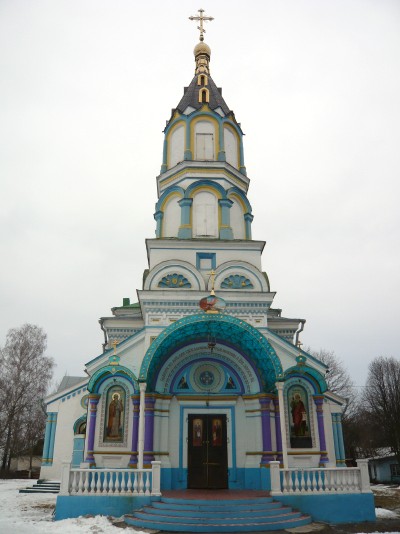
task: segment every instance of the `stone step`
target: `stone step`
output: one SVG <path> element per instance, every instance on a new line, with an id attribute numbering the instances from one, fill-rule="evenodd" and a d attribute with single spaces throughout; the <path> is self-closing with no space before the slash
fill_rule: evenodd
<path id="1" fill-rule="evenodd" d="M 155 506 L 155 502 L 153 506 L 144 506 L 143 511 L 157 515 L 164 515 L 169 512 L 170 515 L 182 517 L 190 517 L 194 518 L 199 517 L 220 518 L 227 517 L 228 514 L 244 517 L 256 517 L 267 514 L 272 515 L 280 514 L 284 510 L 291 511 L 292 509 L 288 507 L 284 507 L 278 502 L 275 503 L 272 503 L 267 507 L 257 509 L 248 504 L 248 508 L 238 507 L 230 510 L 224 509 L 220 511 L 211 511 L 207 509 L 197 510 L 193 510 L 193 506 L 189 510 L 181 508 L 174 508 L 174 509 Z"/>
<path id="2" fill-rule="evenodd" d="M 60 490 L 60 483 L 58 482 L 46 481 L 46 482 L 39 480 L 35 485 L 19 490 L 19 493 L 51 493 L 58 494 Z"/>
<path id="3" fill-rule="evenodd" d="M 255 532 L 287 529 L 306 525 L 312 522 L 310 517 L 268 497 L 262 498 L 235 500 L 218 500 L 218 504 L 214 504 L 216 500 L 198 499 L 167 498 L 162 497 L 160 501 L 155 501 L 130 515 L 126 515 L 124 519 L 127 524 L 133 527 L 173 532 L 202 532 L 206 533 L 241 532 Z"/>
<path id="4" fill-rule="evenodd" d="M 186 504 L 190 501 L 176 499 L 176 502 L 164 502 L 164 497 L 162 500 L 153 502 L 152 505 L 157 508 L 163 509 L 176 510 L 199 511 L 209 511 L 211 512 L 243 510 L 263 510 L 269 507 L 273 508 L 281 505 L 279 503 L 270 501 L 264 504 L 260 503 L 253 503 L 249 502 L 245 504 L 232 504 L 232 501 L 218 501 L 217 505 L 211 503 L 216 501 L 208 501 L 208 505 L 206 500 L 202 501 L 195 505 L 196 501 L 190 500 L 191 504 Z"/>
<path id="5" fill-rule="evenodd" d="M 202 498 L 194 499 L 178 497 L 163 497 L 161 498 L 161 502 L 174 504 L 178 504 L 182 503 L 190 505 L 192 504 L 199 505 L 203 504 L 209 506 L 213 502 L 218 501 L 219 504 L 224 505 L 235 505 L 262 504 L 271 503 L 275 502 L 272 497 L 257 497 L 253 498 L 233 499 L 200 499 Z"/>
<path id="6" fill-rule="evenodd" d="M 310 516 L 303 516 L 292 518 L 272 520 L 258 523 L 248 521 L 248 522 L 237 523 L 227 519 L 226 523 L 216 523 L 212 522 L 205 524 L 192 524 L 183 522 L 181 523 L 140 519 L 132 516 L 125 516 L 124 520 L 127 524 L 137 528 L 143 528 L 173 532 L 188 532 L 220 533 L 224 532 L 228 533 L 239 532 L 260 532 L 274 530 L 280 530 L 303 526 L 312 522 Z"/>
<path id="7" fill-rule="evenodd" d="M 218 525 L 229 523 L 234 524 L 241 524 L 250 522 L 254 524 L 270 522 L 277 522 L 289 519 L 293 519 L 301 517 L 301 513 L 297 512 L 296 513 L 282 508 L 279 514 L 273 515 L 269 515 L 268 512 L 263 514 L 264 515 L 249 517 L 243 517 L 239 514 L 225 515 L 225 517 L 216 518 L 202 516 L 196 517 L 186 517 L 170 515 L 157 515 L 143 511 L 139 511 L 135 512 L 134 517 L 154 522 L 165 522 L 182 523 L 196 525 L 198 524 L 203 525 L 213 524 Z"/>

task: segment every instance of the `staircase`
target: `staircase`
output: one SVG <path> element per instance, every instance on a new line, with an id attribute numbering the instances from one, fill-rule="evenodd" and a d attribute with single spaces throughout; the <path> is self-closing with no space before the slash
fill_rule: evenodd
<path id="1" fill-rule="evenodd" d="M 286 529 L 305 525 L 311 523 L 311 517 L 296 511 L 269 497 L 262 497 L 250 499 L 230 500 L 219 500 L 215 494 L 215 500 L 199 499 L 187 499 L 162 497 L 160 501 L 154 501 L 150 506 L 146 506 L 130 515 L 125 515 L 124 520 L 127 524 L 135 527 L 174 532 L 251 532 Z"/>
<path id="2" fill-rule="evenodd" d="M 60 490 L 60 482 L 54 481 L 38 480 L 36 484 L 31 487 L 24 488 L 19 490 L 19 493 L 49 493 L 58 494 Z"/>

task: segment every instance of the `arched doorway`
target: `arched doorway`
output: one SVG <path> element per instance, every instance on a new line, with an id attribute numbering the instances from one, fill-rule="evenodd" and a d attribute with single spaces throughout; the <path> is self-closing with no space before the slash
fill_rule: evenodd
<path id="1" fill-rule="evenodd" d="M 160 451 L 165 487 L 178 488 L 241 488 L 258 486 L 260 459 L 264 451 L 260 398 L 270 395 L 271 404 L 275 389 L 276 377 L 282 373 L 280 361 L 272 347 L 260 332 L 244 321 L 227 315 L 203 313 L 181 319 L 163 331 L 151 345 L 144 358 L 140 373 L 140 380 L 147 382 L 147 393 L 156 398 L 154 417 L 154 456 Z M 266 431 L 271 434 L 272 423 L 268 422 L 269 427 Z"/>

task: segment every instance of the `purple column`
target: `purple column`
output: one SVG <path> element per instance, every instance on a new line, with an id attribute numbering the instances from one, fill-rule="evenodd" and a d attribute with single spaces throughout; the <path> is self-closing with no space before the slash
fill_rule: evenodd
<path id="1" fill-rule="evenodd" d="M 261 465 L 269 465 L 269 462 L 274 460 L 274 457 L 272 453 L 271 426 L 270 413 L 270 409 L 271 399 L 268 397 L 261 397 L 259 400 L 261 408 L 262 440 L 263 438 L 263 453 L 261 461 Z"/>
<path id="2" fill-rule="evenodd" d="M 96 423 L 97 411 L 97 405 L 101 396 L 93 394 L 89 396 L 89 421 L 87 439 L 87 451 L 86 462 L 90 464 L 90 468 L 91 467 L 95 466 L 94 449 L 94 443 Z"/>
<path id="3" fill-rule="evenodd" d="M 139 395 L 132 395 L 131 397 L 133 406 L 133 410 L 132 433 L 132 440 L 130 461 L 129 462 L 128 467 L 133 468 L 137 468 L 137 453 L 138 441 L 139 419 L 139 411 L 140 399 Z"/>
<path id="4" fill-rule="evenodd" d="M 151 461 L 154 461 L 153 447 L 154 429 L 154 410 L 155 400 L 154 395 L 150 394 L 145 396 L 145 425 L 144 448 L 144 452 L 143 459 L 144 467 L 151 467 Z"/>
<path id="5" fill-rule="evenodd" d="M 274 397 L 273 401 L 275 409 L 275 425 L 276 439 L 277 457 L 277 461 L 279 461 L 282 467 L 283 465 L 282 443 L 281 428 L 280 414 L 279 399 Z"/>
<path id="6" fill-rule="evenodd" d="M 324 396 L 314 396 L 314 402 L 316 406 L 318 426 L 319 439 L 320 445 L 320 461 L 319 463 L 320 467 L 324 467 L 329 461 L 327 454 L 326 448 L 326 444 L 324 426 L 324 419 L 323 408 Z"/>

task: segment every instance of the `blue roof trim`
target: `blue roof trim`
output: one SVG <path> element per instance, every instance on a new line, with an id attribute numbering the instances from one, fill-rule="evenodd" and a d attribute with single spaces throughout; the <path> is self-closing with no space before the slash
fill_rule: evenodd
<path id="1" fill-rule="evenodd" d="M 47 406 L 58 400 L 68 396 L 70 396 L 80 390 L 82 390 L 82 394 L 87 388 L 87 386 L 89 379 L 88 377 L 87 381 L 83 382 L 80 386 L 78 386 L 71 390 L 62 390 L 64 391 L 59 393 L 61 394 L 57 397 L 48 402 L 46 402 L 46 406 Z"/>
<path id="2" fill-rule="evenodd" d="M 303 355 L 307 357 L 307 359 L 309 359 L 320 365 L 326 369 L 330 368 L 329 367 L 329 366 L 325 364 L 310 354 L 297 347 L 287 340 L 280 336 L 275 332 L 266 327 L 259 327 L 258 329 L 263 331 L 267 331 L 269 333 L 273 336 L 276 336 L 281 341 L 288 345 L 293 349 L 294 348 L 298 353 Z"/>
<path id="3" fill-rule="evenodd" d="M 101 358 L 106 357 L 110 357 L 106 355 L 112 355 L 114 349 L 108 349 L 108 350 L 86 363 L 85 362 L 85 366 L 87 366 L 93 364 L 93 363 Z M 146 327 L 142 327 L 142 328 L 130 336 L 129 336 L 118 344 L 118 349 L 127 342 L 144 331 Z"/>

